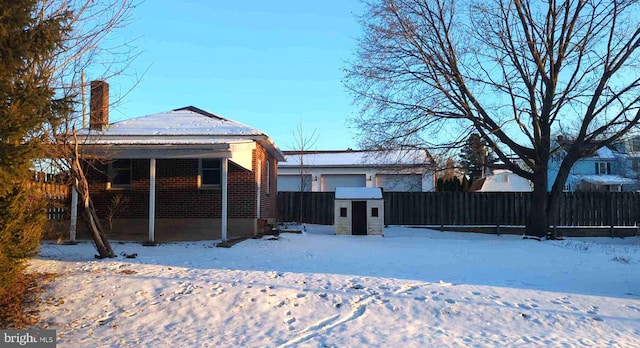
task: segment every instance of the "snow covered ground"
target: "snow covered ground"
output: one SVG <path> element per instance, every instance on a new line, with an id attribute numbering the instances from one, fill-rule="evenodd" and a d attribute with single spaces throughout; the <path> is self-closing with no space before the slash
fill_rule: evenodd
<path id="1" fill-rule="evenodd" d="M 522 240 L 519 236 L 467 234 L 398 227 L 385 228 L 385 237 L 334 236 L 331 226 L 308 226 L 305 234 L 282 234 L 279 240 L 247 240 L 230 249 L 212 248 L 212 242 L 171 243 L 153 247 L 144 247 L 135 243 L 114 243 L 115 252 L 138 253 L 137 259 L 93 260 L 94 251 L 89 243 L 72 246 L 42 244 L 40 256 L 30 262 L 33 271 L 60 273 L 47 294 L 57 299 L 42 306 L 42 327 L 58 329 L 58 347 L 237 347 L 383 347 L 489 346 L 640 347 L 640 242 L 637 238 L 617 239 L 577 239 L 549 242 Z"/>

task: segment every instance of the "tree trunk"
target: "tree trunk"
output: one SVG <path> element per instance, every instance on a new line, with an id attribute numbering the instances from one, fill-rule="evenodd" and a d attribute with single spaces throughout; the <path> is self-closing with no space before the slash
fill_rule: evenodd
<path id="1" fill-rule="evenodd" d="M 533 183 L 534 186 L 529 214 L 527 218 L 525 233 L 528 236 L 533 236 L 539 238 L 543 238 L 548 234 L 549 226 L 549 221 L 547 213 L 548 195 L 547 191 L 548 185 L 548 174 L 546 168 L 534 172 Z"/>
<path id="2" fill-rule="evenodd" d="M 75 185 L 83 203 L 83 213 L 89 225 L 92 239 L 100 258 L 112 258 L 116 257 L 105 234 L 96 212 L 94 205 L 90 197 L 89 185 L 79 160 L 79 155 L 77 134 L 74 129 L 73 134 L 74 141 L 73 156 L 71 160 L 71 174 L 75 181 Z"/>
<path id="3" fill-rule="evenodd" d="M 84 202 L 85 202 L 83 211 L 86 219 L 89 224 L 92 239 L 99 254 L 99 258 L 112 258 L 116 256 L 112 249 L 108 240 L 102 229 L 94 207 L 89 196 L 84 197 Z"/>
<path id="4" fill-rule="evenodd" d="M 547 206 L 547 214 L 549 218 L 549 222 L 554 225 L 557 223 L 558 208 L 559 200 L 564 188 L 564 186 L 570 174 L 571 169 L 578 159 L 579 158 L 575 153 L 571 153 L 566 155 L 559 169 L 554 183 L 549 195 Z M 550 235 L 550 239 L 556 239 L 560 237 L 556 234 L 556 229 L 553 229 Z"/>

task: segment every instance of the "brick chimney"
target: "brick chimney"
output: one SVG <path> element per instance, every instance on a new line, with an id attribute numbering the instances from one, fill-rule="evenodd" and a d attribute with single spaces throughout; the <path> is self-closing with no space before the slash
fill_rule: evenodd
<path id="1" fill-rule="evenodd" d="M 109 86 L 107 82 L 99 80 L 91 81 L 90 100 L 90 130 L 104 130 L 109 123 L 108 111 L 109 109 Z"/>

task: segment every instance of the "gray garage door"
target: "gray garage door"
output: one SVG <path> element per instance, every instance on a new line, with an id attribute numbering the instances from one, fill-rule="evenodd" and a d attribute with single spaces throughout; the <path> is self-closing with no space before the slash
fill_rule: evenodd
<path id="1" fill-rule="evenodd" d="M 278 191 L 288 191 L 299 192 L 301 184 L 300 175 L 278 175 L 277 182 Z M 312 184 L 311 181 L 311 175 L 304 175 L 304 192 L 310 192 Z"/>
<path id="2" fill-rule="evenodd" d="M 385 191 L 413 191 L 417 192 L 422 191 L 422 175 L 395 175 L 387 174 L 381 175 L 376 175 L 377 187 L 381 187 Z"/>
<path id="3" fill-rule="evenodd" d="M 363 173 L 363 175 L 322 175 L 322 191 L 329 192 L 334 192 L 336 187 L 366 187 L 366 177 Z"/>

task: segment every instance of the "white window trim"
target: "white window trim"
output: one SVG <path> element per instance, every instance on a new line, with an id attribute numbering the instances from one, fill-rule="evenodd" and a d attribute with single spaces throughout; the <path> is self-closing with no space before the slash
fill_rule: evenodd
<path id="1" fill-rule="evenodd" d="M 129 183 L 127 184 L 122 184 L 114 185 L 112 181 L 113 176 L 115 175 L 115 171 L 113 167 L 113 162 L 114 164 L 115 160 L 108 163 L 108 172 L 107 189 L 110 190 L 121 190 L 130 189 L 132 185 L 132 171 L 133 173 L 132 166 L 132 160 L 130 159 L 126 159 L 127 160 L 129 161 Z M 125 159 L 121 159 L 121 160 L 125 160 Z"/>
<path id="2" fill-rule="evenodd" d="M 221 188 L 221 184 L 203 184 L 202 181 L 202 173 L 203 169 L 202 162 L 203 159 L 198 159 L 198 168 L 197 183 L 197 187 L 200 189 L 219 189 Z M 220 173 L 220 178 L 222 178 L 222 171 L 221 164 L 219 169 Z"/>
<path id="3" fill-rule="evenodd" d="M 596 174 L 599 175 L 605 175 L 610 173 L 607 173 L 607 169 L 610 165 L 605 161 L 598 161 L 597 164 L 597 169 L 598 167 Z M 604 171 L 601 170 L 603 169 L 602 167 L 604 166 Z"/>
<path id="4" fill-rule="evenodd" d="M 266 180 L 266 191 L 267 193 L 271 193 L 271 170 L 271 165 L 269 160 L 266 160 L 266 174 L 265 172 Z"/>

